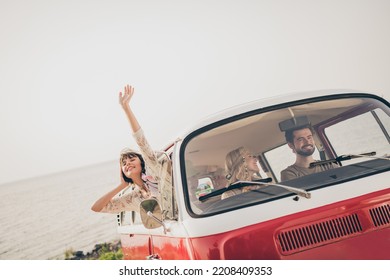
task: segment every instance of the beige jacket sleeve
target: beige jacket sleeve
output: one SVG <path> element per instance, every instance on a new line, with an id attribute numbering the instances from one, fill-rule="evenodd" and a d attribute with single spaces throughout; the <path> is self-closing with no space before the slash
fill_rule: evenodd
<path id="1" fill-rule="evenodd" d="M 123 211 L 134 211 L 139 212 L 140 210 L 140 206 L 141 201 L 140 196 L 141 198 L 140 193 L 137 186 L 131 185 L 129 185 L 131 186 L 120 193 L 119 193 L 114 197 L 111 200 L 101 211 L 101 212 L 106 213 L 119 213 Z"/>

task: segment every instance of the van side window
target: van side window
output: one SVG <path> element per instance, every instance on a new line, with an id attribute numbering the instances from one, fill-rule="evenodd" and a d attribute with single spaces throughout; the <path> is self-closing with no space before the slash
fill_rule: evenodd
<path id="1" fill-rule="evenodd" d="M 137 225 L 142 223 L 140 216 L 140 213 L 133 211 L 124 211 L 118 214 L 117 215 L 118 226 Z"/>

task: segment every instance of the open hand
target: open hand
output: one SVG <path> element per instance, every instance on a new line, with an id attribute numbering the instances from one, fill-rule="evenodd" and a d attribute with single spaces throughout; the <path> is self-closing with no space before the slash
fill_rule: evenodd
<path id="1" fill-rule="evenodd" d="M 129 103 L 134 93 L 134 88 L 132 86 L 128 85 L 127 84 L 124 88 L 124 92 L 125 93 L 119 92 L 119 102 L 123 108 L 128 107 L 129 105 Z"/>

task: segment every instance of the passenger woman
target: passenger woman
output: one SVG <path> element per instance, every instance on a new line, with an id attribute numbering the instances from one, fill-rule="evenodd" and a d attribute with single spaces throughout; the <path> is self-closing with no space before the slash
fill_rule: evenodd
<path id="1" fill-rule="evenodd" d="M 230 185 L 238 181 L 250 181 L 262 178 L 259 173 L 260 171 L 257 160 L 257 157 L 250 152 L 246 147 L 240 147 L 236 149 L 229 152 L 226 156 L 225 162 L 225 166 L 227 174 L 227 178 L 229 181 L 229 185 Z M 253 190 L 259 188 L 258 186 L 249 186 L 245 187 L 234 189 L 227 191 L 222 194 L 221 199 L 225 199 L 232 196 Z"/>
<path id="2" fill-rule="evenodd" d="M 161 201 L 161 199 L 165 200 L 170 199 L 159 193 L 156 183 L 163 185 L 172 185 L 172 179 L 170 166 L 170 162 L 165 161 L 158 158 L 157 154 L 153 151 L 144 135 L 143 131 L 130 106 L 130 102 L 134 93 L 134 88 L 129 85 L 125 85 L 123 93 L 119 92 L 119 102 L 129 122 L 133 135 L 140 150 L 139 152 L 129 149 L 122 151 L 120 158 L 120 175 L 121 183 L 115 188 L 103 196 L 95 202 L 91 209 L 96 212 L 118 213 L 124 211 L 139 211 L 140 203 L 145 199 L 154 197 Z"/>

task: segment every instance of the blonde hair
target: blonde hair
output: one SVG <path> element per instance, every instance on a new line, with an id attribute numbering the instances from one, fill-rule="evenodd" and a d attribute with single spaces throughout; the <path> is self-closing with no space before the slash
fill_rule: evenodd
<path id="1" fill-rule="evenodd" d="M 229 184 L 231 184 L 237 181 L 242 180 L 252 180 L 252 175 L 254 175 L 249 172 L 248 171 L 246 162 L 245 157 L 249 152 L 250 151 L 246 148 L 244 147 L 240 147 L 236 149 L 229 152 L 226 156 L 225 162 L 225 166 L 227 174 L 227 179 L 229 180 Z"/>

